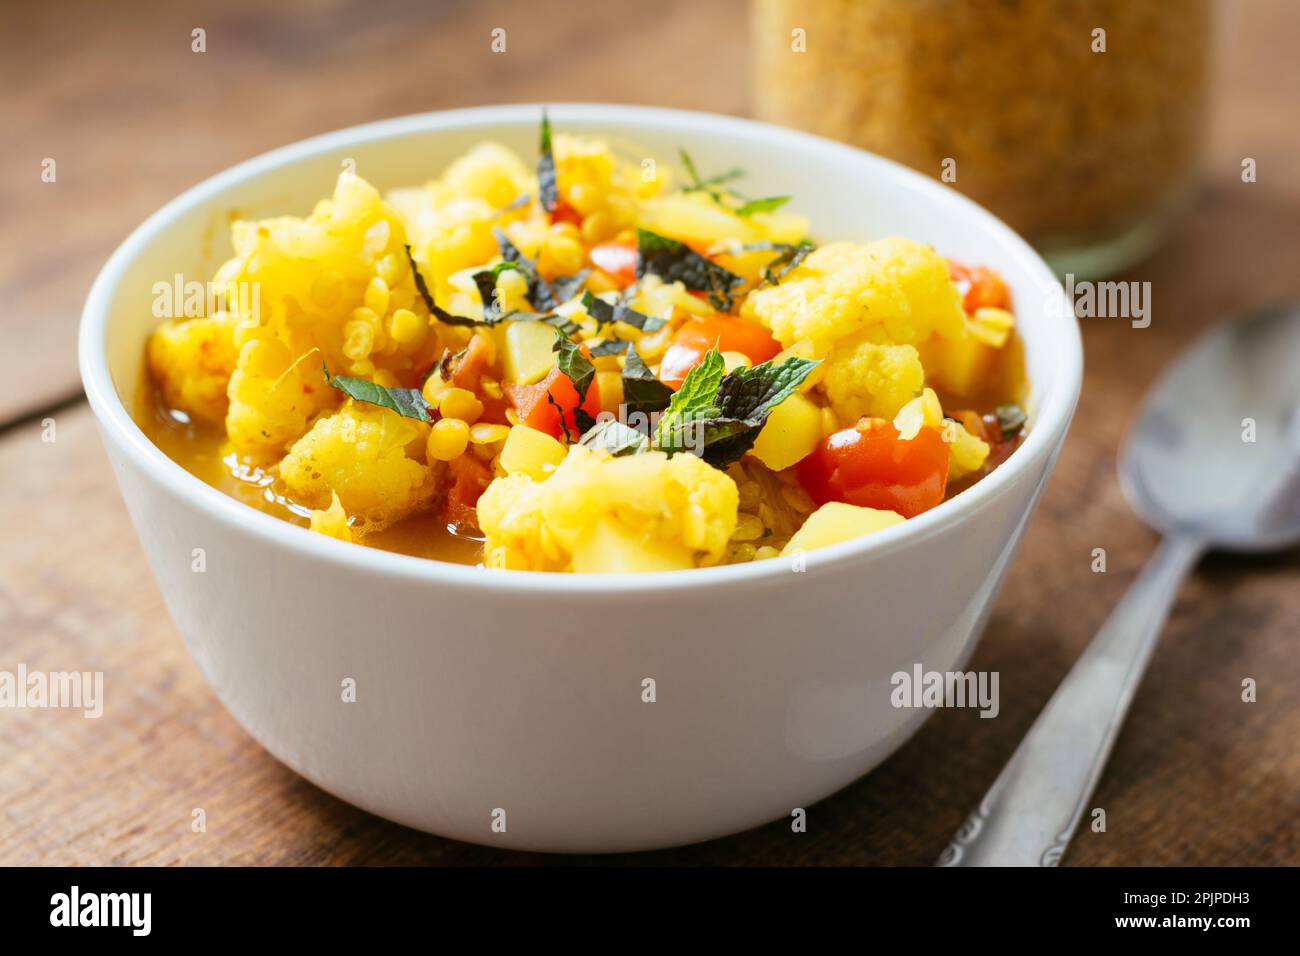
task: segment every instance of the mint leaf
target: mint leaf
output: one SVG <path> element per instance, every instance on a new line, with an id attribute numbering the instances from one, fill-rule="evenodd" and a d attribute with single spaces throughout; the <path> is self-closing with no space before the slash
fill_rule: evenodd
<path id="1" fill-rule="evenodd" d="M 764 280 L 773 285 L 779 285 L 781 280 L 791 271 L 795 268 L 816 248 L 814 244 L 806 239 L 793 246 L 788 252 L 783 250 L 764 270 Z"/>
<path id="2" fill-rule="evenodd" d="M 591 356 L 596 357 L 621 354 L 631 346 L 631 341 L 614 336 L 610 336 L 597 344 L 590 347 Z"/>
<path id="3" fill-rule="evenodd" d="M 486 269 L 473 273 L 473 279 L 476 285 L 483 308 L 483 322 L 488 325 L 493 325 L 500 321 L 502 314 L 499 298 L 496 293 L 496 282 L 498 273 L 491 269 Z"/>
<path id="4" fill-rule="evenodd" d="M 433 297 L 425 281 L 413 256 L 411 247 L 409 243 L 404 246 L 413 275 L 414 283 L 418 292 L 432 314 L 436 308 Z"/>
<path id="5" fill-rule="evenodd" d="M 564 439 L 566 443 L 572 443 L 574 440 L 571 434 L 563 408 L 548 389 L 546 393 L 546 398 L 549 404 L 557 410 Z"/>
<path id="6" fill-rule="evenodd" d="M 743 169 L 733 168 L 722 173 L 705 179 L 701 178 L 692 159 L 684 148 L 679 147 L 678 151 L 682 164 L 691 180 L 691 185 L 683 188 L 684 192 L 702 191 L 708 193 L 716 202 L 721 203 L 721 193 L 713 188 L 714 187 L 744 176 Z"/>
<path id="7" fill-rule="evenodd" d="M 723 191 L 715 187 L 744 176 L 742 169 L 734 168 L 723 173 L 706 179 L 701 177 L 692 159 L 684 148 L 679 147 L 678 151 L 681 162 L 690 180 L 690 184 L 683 187 L 682 192 L 705 192 L 720 206 L 728 208 L 723 201 Z M 757 213 L 769 212 L 779 208 L 790 200 L 791 196 L 776 196 L 747 200 L 734 190 L 730 189 L 724 191 L 742 202 L 741 206 L 728 210 L 741 217 L 747 217 Z"/>
<path id="8" fill-rule="evenodd" d="M 766 241 L 758 241 L 741 245 L 739 252 L 770 251 L 777 253 L 764 267 L 764 281 L 773 285 L 779 285 L 780 281 L 793 269 L 799 265 L 817 246 L 809 240 L 805 239 L 797 243 L 789 243 Z"/>
<path id="9" fill-rule="evenodd" d="M 772 409 L 794 393 L 819 361 L 795 357 L 789 357 L 776 366 L 771 360 L 750 368 L 737 368 L 724 377 L 718 389 L 716 403 L 722 416 L 747 420 L 765 419 Z"/>
<path id="10" fill-rule="evenodd" d="M 621 301 L 613 305 L 597 297 L 589 291 L 584 293 L 582 304 L 590 316 L 596 320 L 599 326 L 619 322 L 625 323 L 646 332 L 653 332 L 662 327 L 665 321 L 663 318 L 648 316 L 632 309 Z"/>
<path id="11" fill-rule="evenodd" d="M 327 383 L 355 400 L 388 408 L 402 416 L 428 423 L 432 421 L 429 411 L 431 407 L 425 400 L 419 389 L 383 387 L 363 378 L 337 376 L 332 378 L 326 365 L 324 371 Z"/>
<path id="12" fill-rule="evenodd" d="M 674 394 L 670 387 L 658 379 L 645 363 L 633 345 L 629 344 L 622 373 L 624 403 L 628 415 L 641 413 L 648 417 L 669 407 Z"/>
<path id="13" fill-rule="evenodd" d="M 739 459 L 751 449 L 772 410 L 795 392 L 819 362 L 791 356 L 776 366 L 770 361 L 751 368 L 738 368 L 725 376 L 719 386 L 716 399 L 719 414 L 716 423 L 705 424 L 703 458 L 720 469 Z"/>
<path id="14" fill-rule="evenodd" d="M 999 424 L 1004 440 L 1014 436 L 1023 429 L 1027 422 L 1027 417 L 1023 408 L 1015 403 L 1005 403 L 997 406 L 994 412 Z"/>
<path id="15" fill-rule="evenodd" d="M 688 450 L 696 452 L 715 467 L 724 468 L 750 450 L 773 409 L 797 390 L 818 362 L 793 357 L 776 364 L 770 361 L 752 368 L 740 368 L 724 375 L 724 360 L 715 348 L 706 355 L 703 363 L 692 370 L 660 419 L 652 443 L 654 447 L 673 453 Z"/>
<path id="16" fill-rule="evenodd" d="M 561 331 L 557 330 L 557 338 L 552 350 L 560 354 L 557 363 L 561 372 L 569 378 L 578 394 L 580 407 L 585 400 L 596 371 L 594 364 L 583 353 L 580 348 Z"/>
<path id="17" fill-rule="evenodd" d="M 725 370 L 725 363 L 716 347 L 705 355 L 700 365 L 690 370 L 678 391 L 672 396 L 668 407 L 660 417 L 652 441 L 653 446 L 671 453 L 687 449 L 690 444 L 688 430 L 698 422 L 717 417 L 719 413 L 714 401 Z"/>
<path id="18" fill-rule="evenodd" d="M 721 311 L 729 311 L 732 303 L 732 291 L 744 282 L 743 278 L 729 271 L 696 252 L 684 243 L 638 227 L 638 251 L 637 278 L 654 273 L 666 282 L 681 281 L 686 288 L 708 293 L 712 305 Z"/>
<path id="19" fill-rule="evenodd" d="M 582 288 L 591 271 L 589 266 L 570 276 L 559 276 L 552 280 L 550 284 L 554 299 L 559 303 L 564 303 L 574 298 Z"/>
<path id="20" fill-rule="evenodd" d="M 507 321 L 539 321 L 551 326 L 568 338 L 580 331 L 581 327 L 577 322 L 556 314 L 543 314 L 516 312 L 508 314 L 503 318 Z"/>
<path id="21" fill-rule="evenodd" d="M 788 202 L 793 197 L 787 196 L 774 196 L 771 197 L 749 200 L 734 210 L 735 214 L 742 217 L 747 217 L 757 213 L 774 211 Z"/>
<path id="22" fill-rule="evenodd" d="M 508 263 L 526 276 L 528 287 L 527 296 L 533 307 L 544 312 L 554 309 L 558 304 L 550 286 L 538 273 L 534 262 L 523 255 L 500 228 L 493 228 L 493 234 L 504 262 L 495 268 L 494 278 Z M 476 282 L 479 274 L 475 275 Z"/>
<path id="23" fill-rule="evenodd" d="M 531 196 L 526 192 L 522 193 L 505 206 L 497 210 L 497 216 L 528 206 L 531 201 Z"/>
<path id="24" fill-rule="evenodd" d="M 639 431 L 615 419 L 607 419 L 600 422 L 583 434 L 578 444 L 588 448 L 605 450 L 615 457 L 638 453 L 649 448 L 649 440 Z"/>
<path id="25" fill-rule="evenodd" d="M 547 112 L 543 108 L 541 125 L 539 158 L 537 172 L 539 187 L 539 199 L 543 209 L 548 213 L 555 211 L 558 200 L 558 189 L 555 163 L 552 150 L 551 129 Z"/>

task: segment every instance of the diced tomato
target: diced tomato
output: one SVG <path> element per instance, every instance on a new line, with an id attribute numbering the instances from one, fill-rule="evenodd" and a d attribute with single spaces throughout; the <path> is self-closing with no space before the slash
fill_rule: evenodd
<path id="1" fill-rule="evenodd" d="M 459 530 L 478 530 L 476 503 L 492 479 L 491 469 L 470 452 L 449 462 L 451 482 L 443 508 L 443 515 L 448 524 Z"/>
<path id="2" fill-rule="evenodd" d="M 761 324 L 738 317 L 716 315 L 698 319 L 690 319 L 679 328 L 661 363 L 660 379 L 674 389 L 679 388 L 690 370 L 700 364 L 705 354 L 714 347 L 723 352 L 731 351 L 743 353 L 756 365 L 774 358 L 781 350 L 781 346 Z"/>
<path id="3" fill-rule="evenodd" d="M 492 424 L 509 424 L 505 411 L 513 407 L 513 403 L 506 397 L 494 398 L 490 396 L 479 394 L 479 400 L 485 408 L 477 422 Z"/>
<path id="4" fill-rule="evenodd" d="M 576 225 L 581 225 L 583 217 L 574 209 L 561 199 L 557 199 L 555 208 L 550 214 L 552 224 L 566 222 Z"/>
<path id="5" fill-rule="evenodd" d="M 575 411 L 578 406 L 578 393 L 571 380 L 558 368 L 553 368 L 543 380 L 533 385 L 506 385 L 504 391 L 513 404 L 522 423 L 564 441 L 566 425 L 571 437 L 581 432 L 575 420 Z M 593 418 L 601 411 L 599 385 L 593 378 L 581 407 Z M 563 408 L 563 425 L 560 417 Z"/>
<path id="6" fill-rule="evenodd" d="M 913 439 L 903 440 L 891 422 L 881 419 L 868 419 L 855 427 L 836 432 L 825 438 L 815 451 L 797 465 L 797 475 L 810 496 L 819 504 L 836 501 L 883 510 L 892 510 L 909 519 L 939 504 L 944 498 L 949 466 L 949 450 L 939 429 L 925 426 Z"/>
<path id="7" fill-rule="evenodd" d="M 595 245 L 587 253 L 592 264 L 606 273 L 621 287 L 626 287 L 636 281 L 636 272 L 639 256 L 636 244 L 631 242 L 608 242 Z"/>
<path id="8" fill-rule="evenodd" d="M 972 409 L 950 410 L 946 414 L 960 423 L 968 433 L 987 442 L 991 443 L 995 441 L 988 429 L 986 419 Z M 998 441 L 1001 437 L 1000 427 L 996 429 Z M 993 420 L 996 424 L 996 416 Z"/>
<path id="9" fill-rule="evenodd" d="M 452 383 L 458 387 L 474 390 L 492 352 L 492 343 L 484 333 L 476 332 L 466 347 L 465 353 L 457 362 L 452 374 Z"/>
<path id="10" fill-rule="evenodd" d="M 973 314 L 980 307 L 990 307 L 1009 309 L 1011 304 L 1009 291 L 998 273 L 983 266 L 969 267 L 949 260 L 950 276 L 963 298 L 963 307 L 968 314 Z"/>

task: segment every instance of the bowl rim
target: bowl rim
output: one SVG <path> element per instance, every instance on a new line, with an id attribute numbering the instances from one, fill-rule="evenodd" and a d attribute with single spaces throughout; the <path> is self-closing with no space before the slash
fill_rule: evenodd
<path id="1" fill-rule="evenodd" d="M 107 361 L 108 312 L 121 279 L 130 264 L 174 219 L 246 180 L 344 147 L 434 131 L 536 123 L 544 105 L 553 123 L 614 123 L 637 126 L 653 137 L 668 127 L 707 136 L 721 133 L 753 140 L 784 140 L 826 157 L 860 164 L 868 176 L 889 178 L 897 188 L 937 197 L 986 231 L 1046 292 L 1035 308 L 1048 308 L 1048 298 L 1060 296 L 1059 321 L 1052 386 L 1034 414 L 1034 427 L 1009 459 L 974 485 L 926 512 L 875 534 L 807 552 L 804 573 L 811 576 L 854 559 L 876 558 L 941 534 L 1005 495 L 1019 476 L 1054 456 L 1062 445 L 1079 396 L 1082 377 L 1082 344 L 1079 329 L 1060 283 L 1041 257 L 1013 230 L 978 204 L 944 185 L 898 163 L 860 149 L 810 134 L 748 119 L 690 110 L 602 103 L 525 103 L 455 109 L 402 116 L 344 128 L 285 145 L 237 164 L 191 187 L 153 213 L 120 244 L 95 278 L 83 309 L 78 338 L 79 366 L 87 399 L 104 435 L 144 473 L 212 520 L 230 524 L 262 542 L 358 571 L 495 591 L 544 592 L 562 597 L 653 593 L 732 584 L 764 585 L 790 573 L 788 561 L 778 559 L 673 571 L 620 574 L 568 573 L 488 569 L 360 546 L 323 536 L 246 505 L 189 473 L 146 437 L 115 390 Z"/>

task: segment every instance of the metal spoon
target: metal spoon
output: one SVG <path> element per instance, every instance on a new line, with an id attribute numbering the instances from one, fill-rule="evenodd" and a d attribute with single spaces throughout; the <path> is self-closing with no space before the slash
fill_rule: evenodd
<path id="1" fill-rule="evenodd" d="M 1300 542 L 1300 303 L 1271 307 L 1207 333 L 1155 384 L 1121 450 L 1119 476 L 1129 505 L 1165 536 L 1149 562 L 1056 691 L 988 793 L 937 861 L 947 866 L 1056 865 L 1086 809 L 1182 580 L 1208 548 L 1245 552 L 1272 551 Z"/>

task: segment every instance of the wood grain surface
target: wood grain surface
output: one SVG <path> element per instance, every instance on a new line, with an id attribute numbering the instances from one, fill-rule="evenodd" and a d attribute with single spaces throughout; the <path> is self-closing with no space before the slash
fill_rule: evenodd
<path id="1" fill-rule="evenodd" d="M 6 4 L 0 12 L 0 67 L 7 132 L 0 163 L 0 381 L 0 669 L 104 671 L 107 709 L 97 721 L 66 710 L 0 710 L 0 864 L 533 864 L 575 861 L 454 843 L 387 823 L 330 797 L 277 763 L 243 732 L 207 688 L 173 628 L 127 518 L 76 377 L 74 336 L 81 301 L 108 252 L 144 217 L 180 190 L 238 160 L 314 133 L 390 115 L 485 102 L 584 100 L 649 103 L 742 114 L 748 111 L 743 3 L 322 2 L 187 4 L 150 2 Z M 1294 131 L 1300 5 L 1283 0 L 1239 0 L 1227 30 L 1202 190 L 1165 247 L 1128 277 L 1152 282 L 1153 324 L 1140 330 L 1114 319 L 1083 320 L 1088 372 L 1076 423 L 971 667 L 1001 672 L 1001 718 L 982 721 L 974 711 L 940 711 L 879 770 L 810 810 L 808 832 L 794 835 L 783 822 L 705 845 L 596 861 L 615 864 L 929 864 L 938 855 L 1150 552 L 1156 539 L 1126 508 L 1115 480 L 1115 451 L 1132 410 L 1156 373 L 1201 329 L 1252 306 L 1300 297 L 1300 139 Z M 1079 832 L 1065 864 L 1300 864 L 1300 554 L 1254 559 L 1209 557 L 1185 588 L 1093 802 L 1107 811 L 1106 833 Z M 492 27 L 508 29 L 508 54 L 488 51 Z M 1241 183 L 1242 158 L 1257 159 L 1259 182 Z M 1259 681 L 1258 703 L 1240 702 L 1244 677 Z M 190 30 L 207 30 L 207 53 L 190 52 Z M 1107 549 L 1107 573 L 1092 573 L 1092 549 Z M 190 832 L 193 808 L 206 810 L 207 832 Z M 57 160 L 57 182 L 41 182 L 41 161 Z"/>

